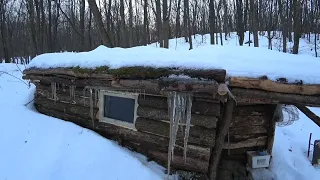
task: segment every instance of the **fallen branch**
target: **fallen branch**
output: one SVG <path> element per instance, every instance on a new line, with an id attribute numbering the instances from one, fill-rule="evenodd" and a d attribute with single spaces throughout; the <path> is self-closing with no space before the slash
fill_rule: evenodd
<path id="1" fill-rule="evenodd" d="M 9 75 L 10 76 L 15 78 L 16 79 L 17 79 L 22 82 L 29 87 L 27 88 L 30 88 L 30 85 L 23 80 L 11 74 L 4 71 L 0 71 L 0 73 Z"/>

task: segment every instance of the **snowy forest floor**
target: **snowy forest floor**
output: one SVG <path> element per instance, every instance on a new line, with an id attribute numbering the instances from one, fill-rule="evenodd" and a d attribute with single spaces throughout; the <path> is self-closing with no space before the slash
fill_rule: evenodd
<path id="1" fill-rule="evenodd" d="M 93 180 L 102 180 L 106 179 L 119 180 L 156 180 L 165 179 L 165 169 L 153 162 L 148 162 L 146 157 L 130 151 L 103 137 L 90 130 L 81 127 L 69 122 L 56 119 L 39 113 L 35 110 L 32 102 L 25 106 L 29 102 L 33 100 L 35 87 L 32 83 L 29 88 L 28 82 L 21 79 L 24 67 L 20 65 L 0 63 L 0 171 L 0 180 L 68 180 L 72 179 Z"/>
<path id="2" fill-rule="evenodd" d="M 111 179 L 125 180 L 130 179 L 148 180 L 165 179 L 165 168 L 160 166 L 153 162 L 147 162 L 146 157 L 132 152 L 119 146 L 112 141 L 106 139 L 91 131 L 68 122 L 58 120 L 54 118 L 40 114 L 34 108 L 32 102 L 26 106 L 24 105 L 32 100 L 35 87 L 31 84 L 29 88 L 27 81 L 21 80 L 23 66 L 12 64 L 0 64 L 0 180 L 15 180 L 22 179 L 26 180 L 55 179 L 92 179 L 96 180 Z M 308 180 L 317 179 L 320 175 L 320 170 L 311 166 L 312 151 L 308 160 L 307 155 L 309 133 L 313 133 L 312 142 L 316 139 L 320 139 L 319 127 L 300 112 L 300 119 L 289 126 L 277 127 L 272 162 L 270 168 L 277 180 Z M 314 56 L 314 44 L 310 43 L 306 39 L 301 39 L 300 46 L 300 53 Z M 183 38 L 170 40 L 170 48 L 184 51 L 189 49 Z M 210 35 L 196 35 L 194 42 L 194 48 L 209 45 Z M 233 32 L 228 40 L 223 42 L 225 46 L 238 46 L 237 36 Z M 260 48 L 268 48 L 268 41 L 265 36 L 259 36 Z M 273 40 L 273 49 L 279 51 L 281 44 L 280 40 Z M 314 112 L 320 115 L 320 108 L 311 108 Z M 292 49 L 292 44 L 288 44 L 288 49 Z M 246 35 L 245 42 L 249 39 Z M 155 43 L 150 46 L 157 46 Z"/>

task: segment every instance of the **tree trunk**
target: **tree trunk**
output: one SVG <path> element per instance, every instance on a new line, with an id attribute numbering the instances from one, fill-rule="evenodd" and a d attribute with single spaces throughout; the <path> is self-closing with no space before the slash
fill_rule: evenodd
<path id="1" fill-rule="evenodd" d="M 133 13 L 132 0 L 129 0 L 129 21 L 128 36 L 128 41 L 129 39 L 128 47 L 133 47 Z"/>
<path id="2" fill-rule="evenodd" d="M 189 5 L 189 0 L 184 0 L 184 6 L 186 11 L 187 27 L 189 42 L 189 50 L 193 49 L 192 39 L 191 35 L 192 37 L 192 29 L 190 21 Z"/>
<path id="3" fill-rule="evenodd" d="M 181 0 L 178 0 L 177 8 L 176 21 L 176 38 L 182 37 L 181 36 L 181 31 L 180 18 L 181 4 Z"/>
<path id="4" fill-rule="evenodd" d="M 113 43 L 111 41 L 110 37 L 104 27 L 100 11 L 99 10 L 95 1 L 90 0 L 88 1 L 89 5 L 89 6 L 92 12 L 96 23 L 101 37 L 102 41 L 104 45 L 109 47 L 113 47 Z"/>
<path id="5" fill-rule="evenodd" d="M 52 7 L 51 0 L 48 0 L 48 46 L 47 44 L 48 48 L 48 52 L 53 52 L 52 33 Z"/>
<path id="6" fill-rule="evenodd" d="M 80 32 L 81 36 L 80 39 L 81 37 L 80 49 L 81 51 L 85 51 L 85 0 L 81 0 L 80 3 Z"/>
<path id="7" fill-rule="evenodd" d="M 34 57 L 37 55 L 41 54 L 40 53 L 38 49 L 38 47 L 36 37 L 36 32 L 34 20 L 35 19 L 34 12 L 34 7 L 33 0 L 27 0 L 27 3 L 26 1 L 29 17 L 29 25 L 31 33 L 31 37 L 33 45 L 34 51 L 31 56 Z"/>
<path id="8" fill-rule="evenodd" d="M 298 54 L 299 48 L 299 40 L 301 36 L 301 11 L 300 0 L 293 0 L 294 6 L 294 39 L 293 54 Z"/>
<path id="9" fill-rule="evenodd" d="M 250 9 L 251 13 L 249 14 L 251 14 L 250 18 L 251 18 L 252 29 L 254 40 L 254 47 L 259 47 L 258 38 L 258 25 L 257 18 L 258 14 L 257 12 L 257 8 L 256 8 L 257 6 L 254 1 L 255 0 L 250 0 Z"/>
<path id="10" fill-rule="evenodd" d="M 163 41 L 164 45 L 163 43 L 164 48 L 169 48 L 169 19 L 168 8 L 168 4 L 167 0 L 163 0 Z"/>
<path id="11" fill-rule="evenodd" d="M 144 29 L 143 33 L 144 31 L 143 38 L 143 44 L 146 45 L 149 43 L 148 40 L 148 24 L 149 26 L 148 21 L 148 0 L 144 0 Z"/>
<path id="12" fill-rule="evenodd" d="M 209 16 L 210 32 L 210 44 L 215 44 L 214 34 L 215 30 L 215 13 L 214 4 L 214 0 L 210 0 L 209 5 Z"/>

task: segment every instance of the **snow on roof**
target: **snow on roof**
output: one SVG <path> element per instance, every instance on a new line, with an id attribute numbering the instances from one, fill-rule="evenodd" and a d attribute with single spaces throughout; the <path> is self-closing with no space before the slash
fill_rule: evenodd
<path id="1" fill-rule="evenodd" d="M 189 51 L 179 51 L 168 49 L 145 46 L 135 47 L 126 49 L 122 48 L 108 48 L 104 46 L 100 46 L 93 50 L 88 52 L 75 53 L 70 52 L 42 54 L 34 58 L 28 66 L 28 68 L 47 68 L 68 67 L 95 68 L 101 66 L 107 66 L 112 69 L 131 66 L 148 66 L 157 68 L 166 67 L 174 67 L 184 69 L 225 69 L 228 76 L 253 77 L 267 76 L 270 80 L 275 80 L 278 78 L 286 78 L 291 82 L 297 80 L 301 80 L 309 84 L 320 84 L 320 74 L 319 70 L 320 64 L 320 59 L 306 55 L 296 55 L 269 50 L 261 48 L 252 48 L 236 46 L 205 46 Z"/>

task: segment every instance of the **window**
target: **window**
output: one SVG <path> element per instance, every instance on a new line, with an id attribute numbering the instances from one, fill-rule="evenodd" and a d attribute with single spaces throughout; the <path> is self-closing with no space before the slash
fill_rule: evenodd
<path id="1" fill-rule="evenodd" d="M 100 95 L 99 100 L 100 98 L 99 111 L 99 121 L 104 122 L 131 129 L 135 129 L 135 123 L 137 116 L 136 112 L 138 104 L 137 105 L 138 93 L 120 92 L 111 91 L 103 90 L 104 91 L 100 91 Z"/>

